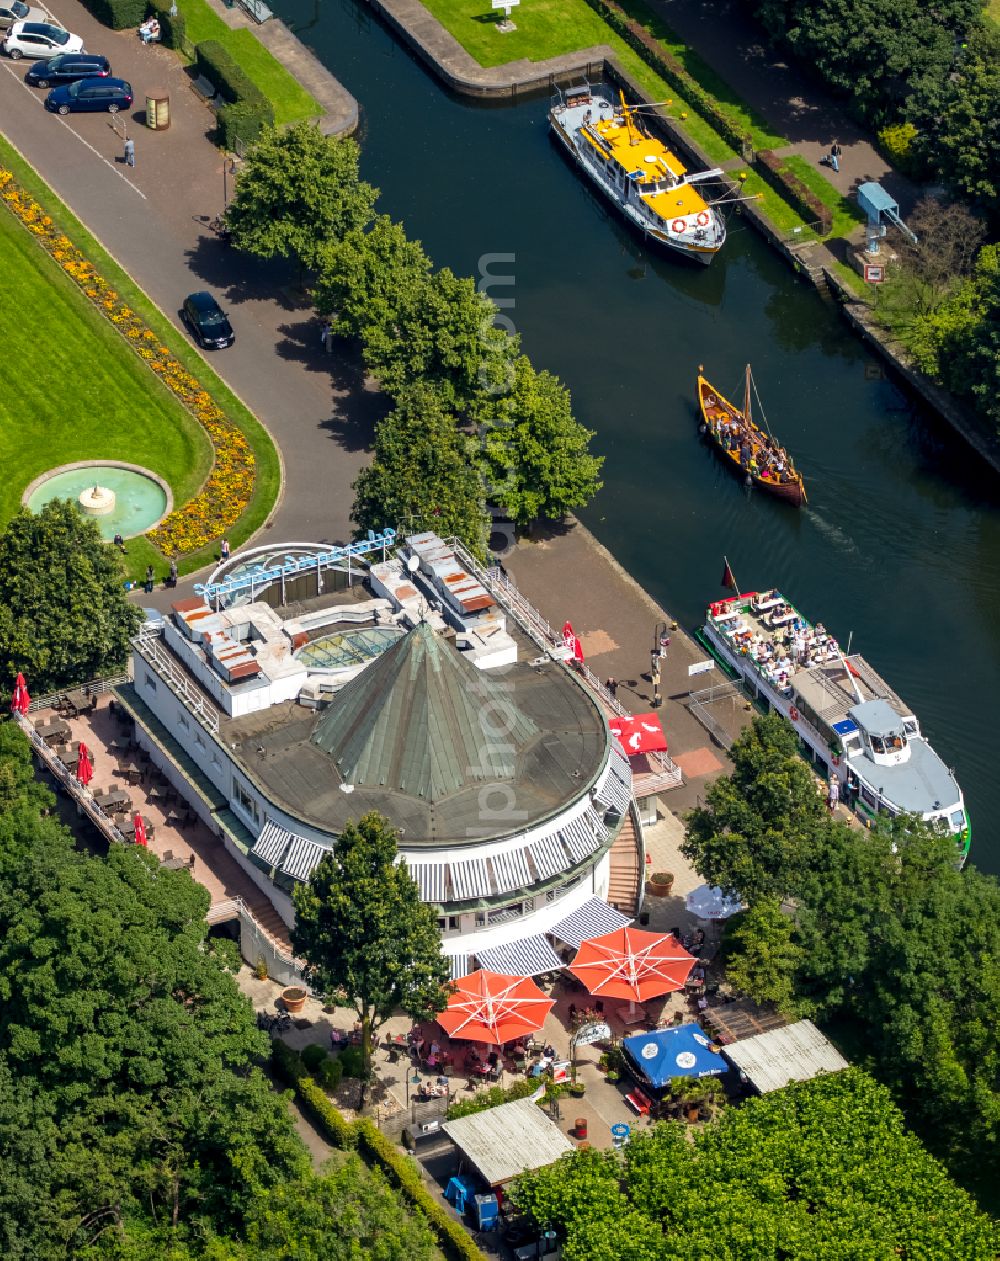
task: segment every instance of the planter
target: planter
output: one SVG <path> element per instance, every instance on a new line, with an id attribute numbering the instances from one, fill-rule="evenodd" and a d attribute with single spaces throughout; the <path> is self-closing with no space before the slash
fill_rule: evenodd
<path id="1" fill-rule="evenodd" d="M 281 996 L 282 1002 L 287 1012 L 294 1014 L 302 1011 L 308 996 L 304 988 L 294 985 L 283 990 Z"/>
<path id="2" fill-rule="evenodd" d="M 647 883 L 647 891 L 651 896 L 664 897 L 671 895 L 674 881 L 674 877 L 672 873 L 664 873 L 653 873 Z"/>
<path id="3" fill-rule="evenodd" d="M 569 1084 L 568 1089 L 568 1093 L 575 1098 L 582 1098 L 586 1089 L 585 1083 L 579 1082 Z"/>

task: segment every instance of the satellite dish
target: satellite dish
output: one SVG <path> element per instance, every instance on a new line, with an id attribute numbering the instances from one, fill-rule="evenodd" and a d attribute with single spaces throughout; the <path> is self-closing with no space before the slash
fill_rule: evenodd
<path id="1" fill-rule="evenodd" d="M 420 563 L 418 555 L 411 555 L 406 562 L 407 568 L 410 573 L 414 573 L 418 570 Z"/>

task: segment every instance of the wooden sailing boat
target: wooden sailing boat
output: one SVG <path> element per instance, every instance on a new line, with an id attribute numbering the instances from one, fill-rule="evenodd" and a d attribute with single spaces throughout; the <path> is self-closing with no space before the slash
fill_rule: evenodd
<path id="1" fill-rule="evenodd" d="M 699 404 L 702 420 L 702 431 L 731 468 L 747 478 L 749 482 L 763 491 L 799 507 L 807 500 L 803 480 L 787 453 L 768 432 L 763 431 L 753 420 L 751 406 L 752 369 L 748 363 L 746 369 L 744 403 L 742 410 L 729 401 L 703 377 L 703 366 L 699 365 L 697 383 Z"/>

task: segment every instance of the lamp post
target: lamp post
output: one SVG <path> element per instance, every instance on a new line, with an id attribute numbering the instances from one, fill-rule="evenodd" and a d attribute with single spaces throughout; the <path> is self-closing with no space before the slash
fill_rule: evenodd
<path id="1" fill-rule="evenodd" d="M 667 624 L 659 621 L 654 630 L 654 637 L 651 652 L 651 677 L 653 689 L 652 707 L 655 709 L 661 707 L 662 699 L 660 690 L 661 672 L 661 662 L 665 660 L 667 651 L 670 641 Z"/>

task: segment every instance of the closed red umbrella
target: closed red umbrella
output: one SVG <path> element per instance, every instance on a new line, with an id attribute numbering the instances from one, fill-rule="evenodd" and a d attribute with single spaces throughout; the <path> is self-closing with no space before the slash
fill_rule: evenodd
<path id="1" fill-rule="evenodd" d="M 144 847 L 148 847 L 145 825 L 140 815 L 137 812 L 134 816 L 134 839 L 136 844 Z"/>
<path id="2" fill-rule="evenodd" d="M 641 1002 L 683 988 L 695 959 L 669 934 L 664 935 L 630 927 L 626 927 L 583 942 L 569 970 L 583 983 L 594 996 L 624 999 Z"/>
<path id="3" fill-rule="evenodd" d="M 571 622 L 567 621 L 564 625 L 562 633 L 565 647 L 570 650 L 575 660 L 581 663 L 585 660 L 581 642 L 574 632 Z"/>
<path id="4" fill-rule="evenodd" d="M 76 777 L 80 783 L 86 786 L 90 783 L 93 777 L 94 771 L 86 745 L 81 741 L 79 745 Z"/>
<path id="5" fill-rule="evenodd" d="M 453 982 L 447 1009 L 435 1018 L 450 1037 L 499 1045 L 538 1031 L 553 1005 L 553 1000 L 548 998 L 531 978 L 496 973 L 485 970 L 479 970 Z"/>
<path id="6" fill-rule="evenodd" d="M 16 679 L 11 701 L 11 712 L 17 712 L 23 715 L 27 714 L 30 704 L 30 698 L 23 673 L 18 672 Z"/>

